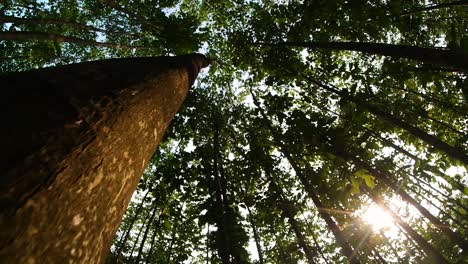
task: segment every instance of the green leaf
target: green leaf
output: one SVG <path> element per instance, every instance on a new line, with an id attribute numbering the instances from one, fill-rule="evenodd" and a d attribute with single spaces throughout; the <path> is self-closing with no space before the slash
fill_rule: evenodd
<path id="1" fill-rule="evenodd" d="M 169 221 L 164 221 L 163 224 L 163 228 L 167 231 L 171 230 L 172 225 L 171 224 Z"/>
<path id="2" fill-rule="evenodd" d="M 362 169 L 357 171 L 353 174 L 356 178 L 358 178 L 363 179 L 366 185 L 366 186 L 372 189 L 375 187 L 375 176 L 371 175 L 367 170 Z"/>

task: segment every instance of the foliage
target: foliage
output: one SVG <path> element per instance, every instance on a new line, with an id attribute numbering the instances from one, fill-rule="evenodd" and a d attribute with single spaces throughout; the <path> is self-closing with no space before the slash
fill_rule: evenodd
<path id="1" fill-rule="evenodd" d="M 167 0 L 137 1 L 123 0 L 47 1 L 7 0 L 0 5 L 1 15 L 32 19 L 43 18 L 44 23 L 3 23 L 2 31 L 44 32 L 77 37 L 85 40 L 126 45 L 134 48 L 106 47 L 40 40 L 16 41 L 0 40 L 0 70 L 5 72 L 112 57 L 131 57 L 204 52 L 215 60 L 207 74 L 200 77 L 177 115 L 144 174 L 116 236 L 108 262 L 187 263 L 294 263 L 309 261 L 320 263 L 345 263 L 349 261 L 343 250 L 347 243 L 360 263 L 431 263 L 431 254 L 439 254 L 452 263 L 467 263 L 468 191 L 467 157 L 468 153 L 468 83 L 465 71 L 415 60 L 352 51 L 313 49 L 273 44 L 285 42 L 368 42 L 444 49 L 455 54 L 468 54 L 467 7 L 458 6 L 422 11 L 424 1 L 379 0 L 357 1 L 240 1 L 173 1 Z M 360 217 L 367 207 L 375 202 L 378 197 L 403 220 L 388 230 L 376 230 Z M 314 257 L 307 259 L 305 249 L 291 224 L 294 219 Z M 401 222 L 407 223 L 420 237 L 410 235 Z M 144 242 L 140 231 L 148 227 L 148 237 Z M 156 213 L 155 221 L 147 222 L 154 209 Z M 81 28 L 78 24 L 94 27 L 100 31 Z M 429 243 L 432 249 L 420 249 L 423 243 Z M 337 225 L 334 232 L 326 215 Z M 451 2 L 439 0 L 430 4 L 441 4 Z M 338 238 L 340 234 L 346 239 L 343 245 Z M 51 23 L 52 18 L 63 23 Z M 143 255 L 137 257 L 139 247 Z"/>

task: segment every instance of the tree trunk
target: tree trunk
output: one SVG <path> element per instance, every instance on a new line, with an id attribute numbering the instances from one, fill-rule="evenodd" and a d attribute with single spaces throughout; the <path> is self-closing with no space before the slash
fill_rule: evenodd
<path id="1" fill-rule="evenodd" d="M 260 239 L 252 213 L 249 206 L 246 203 L 246 207 L 248 212 L 248 219 L 251 225 L 253 232 L 255 242 L 258 255 L 259 255 L 259 264 L 263 264 L 264 262 L 263 254 L 260 242 Z"/>
<path id="2" fill-rule="evenodd" d="M 449 262 L 434 248 L 420 235 L 409 225 L 404 221 L 384 203 L 382 199 L 374 194 L 370 192 L 368 192 L 370 198 L 383 209 L 390 214 L 391 218 L 407 232 L 410 237 L 416 242 L 418 246 L 422 248 L 425 253 L 436 263 L 443 264 L 448 264 Z"/>
<path id="3" fill-rule="evenodd" d="M 173 226 L 172 231 L 172 233 L 170 241 L 169 249 L 167 251 L 166 263 L 171 263 L 172 251 L 175 239 L 176 239 L 176 231 L 177 226 Z M 150 263 L 148 258 L 146 262 L 146 263 Z M 179 222 L 175 222 L 176 225 Z"/>
<path id="4" fill-rule="evenodd" d="M 151 191 L 148 191 L 142 199 L 135 212 L 134 216 L 133 216 L 128 229 L 122 234 L 121 239 L 120 238 L 118 245 L 117 243 L 118 248 L 116 251 L 116 259 L 120 255 L 122 250 L 124 247 L 126 243 L 126 241 L 132 229 L 134 224 L 138 217 L 143 207 L 144 202 L 146 198 Z"/>
<path id="5" fill-rule="evenodd" d="M 374 259 L 376 259 L 380 262 L 378 263 L 387 264 L 387 262 L 376 249 L 372 248 L 372 246 L 368 244 L 369 245 L 367 245 L 369 249 L 370 249 L 374 256 Z"/>
<path id="6" fill-rule="evenodd" d="M 150 212 L 147 212 L 147 213 L 142 223 L 142 225 L 139 230 L 137 236 L 129 253 L 129 260 L 131 260 L 134 252 L 137 246 L 139 240 L 144 228 L 148 225 L 147 222 L 147 221 L 150 216 Z"/>
<path id="7" fill-rule="evenodd" d="M 380 236 L 384 239 L 381 240 L 384 241 L 386 244 L 389 249 L 390 247 L 390 249 L 395 257 L 398 261 L 398 263 L 402 263 L 403 261 L 400 257 L 396 249 L 395 248 L 386 236 L 383 230 L 381 228 L 379 231 Z"/>
<path id="8" fill-rule="evenodd" d="M 141 258 L 148 234 L 150 229 L 153 225 L 154 218 L 156 215 L 157 209 L 157 205 L 154 205 L 154 209 L 153 209 L 150 217 L 145 229 L 142 240 L 140 244 L 139 250 L 137 256 L 137 257 L 134 263 L 138 264 Z M 163 208 L 162 211 L 164 210 Z M 162 212 L 161 213 L 162 215 Z"/>
<path id="9" fill-rule="evenodd" d="M 444 49 L 430 48 L 425 48 L 406 45 L 397 45 L 380 43 L 360 42 L 283 42 L 274 44 L 264 43 L 254 43 L 254 45 L 281 46 L 303 47 L 313 49 L 337 50 L 344 51 L 342 50 L 354 51 L 397 58 L 402 58 L 414 60 L 425 63 L 430 64 L 445 66 L 465 71 L 468 71 L 468 55 Z"/>
<path id="10" fill-rule="evenodd" d="M 218 226 L 218 233 L 220 237 L 221 243 L 219 243 L 218 252 L 223 264 L 230 264 L 230 241 L 228 231 L 228 224 L 227 217 L 226 213 L 227 197 L 222 180 L 219 174 L 220 169 L 219 166 L 219 155 L 220 151 L 219 134 L 219 125 L 215 117 L 213 117 L 213 172 L 216 197 L 216 202 L 218 209 L 221 214 L 218 218 L 217 224 Z"/>
<path id="11" fill-rule="evenodd" d="M 70 65 L 0 76 L 2 87 L 0 102 L 0 119 L 6 125 L 0 131 L 0 137 L 3 154 L 0 159 L 1 182 L 0 189 L 0 231 L 0 259 L 7 263 L 41 262 L 46 263 L 99 263 L 104 260 L 127 205 L 148 162 L 201 68 L 210 63 L 203 55 L 192 54 L 175 57 L 116 59 Z"/>
<path id="12" fill-rule="evenodd" d="M 456 159 L 460 161 L 466 165 L 468 165 L 468 156 L 464 150 L 460 148 L 452 146 L 442 141 L 438 138 L 425 132 L 417 127 L 411 125 L 399 119 L 391 114 L 380 109 L 378 107 L 363 101 L 351 96 L 346 96 L 340 91 L 334 88 L 315 80 L 311 79 L 310 80 L 312 83 L 328 91 L 338 95 L 342 98 L 347 101 L 356 103 L 358 106 L 363 108 L 387 122 L 406 131 L 410 134 L 419 139 L 438 150 L 446 154 L 451 158 Z"/>
<path id="13" fill-rule="evenodd" d="M 121 44 L 101 42 L 86 40 L 75 37 L 66 36 L 58 34 L 30 31 L 22 31 L 10 32 L 4 31 L 0 33 L 0 40 L 23 41 L 34 41 L 38 40 L 49 41 L 53 41 L 61 43 L 63 42 L 76 44 L 81 45 L 85 45 L 99 47 L 119 48 L 130 49 L 136 48 L 141 49 L 148 48 L 143 46 L 132 46 Z"/>
<path id="14" fill-rule="evenodd" d="M 45 18 L 26 18 L 16 17 L 12 16 L 0 15 L 0 23 L 11 23 L 25 25 L 35 25 L 39 24 L 48 25 L 66 25 L 70 26 L 74 28 L 90 31 L 98 32 L 103 33 L 110 33 L 108 31 L 84 24 L 82 24 L 70 21 L 66 21 L 57 19 Z"/>
<path id="15" fill-rule="evenodd" d="M 314 258 L 314 254 L 309 246 L 306 241 L 306 237 L 303 234 L 299 224 L 295 218 L 294 217 L 294 213 L 290 211 L 292 210 L 290 208 L 286 208 L 287 206 L 280 206 L 280 208 L 285 216 L 286 216 L 288 221 L 296 236 L 298 243 L 303 250 L 306 256 L 307 262 L 311 264 L 315 263 Z"/>
<path id="16" fill-rule="evenodd" d="M 254 104 L 259 108 L 260 112 L 267 127 L 270 131 L 273 137 L 274 141 L 288 161 L 303 185 L 307 194 L 312 200 L 315 206 L 317 207 L 319 214 L 326 223 L 329 229 L 334 235 L 338 244 L 339 244 L 341 248 L 343 253 L 351 264 L 359 264 L 360 262 L 357 258 L 352 248 L 335 222 L 332 217 L 323 206 L 319 198 L 314 191 L 312 187 L 306 179 L 303 174 L 301 169 L 292 157 L 285 145 L 281 142 L 280 138 L 275 130 L 272 126 L 269 120 L 264 111 L 261 107 L 255 95 L 252 90 L 250 92 L 252 96 Z"/>
<path id="17" fill-rule="evenodd" d="M 317 250 L 321 256 L 321 257 L 325 263 L 325 264 L 329 264 L 329 262 L 319 244 L 312 228 L 310 225 L 310 224 L 304 216 L 303 214 L 302 216 L 303 220 L 306 224 L 309 232 L 312 236 L 314 243 L 317 249 Z"/>
<path id="18" fill-rule="evenodd" d="M 423 12 L 440 9 L 458 6 L 468 6 L 468 0 L 459 0 L 461 1 L 457 1 L 446 3 L 436 4 L 421 8 L 406 12 L 402 13 L 401 16 L 405 16 L 412 15 Z"/>
<path id="19" fill-rule="evenodd" d="M 444 223 L 436 217 L 417 201 L 400 187 L 393 181 L 388 177 L 388 175 L 364 162 L 356 158 L 346 159 L 351 160 L 356 164 L 358 168 L 362 168 L 370 172 L 374 176 L 378 179 L 378 181 L 386 185 L 402 198 L 401 199 L 413 206 L 415 208 L 438 229 L 448 238 L 454 243 L 460 246 L 464 253 L 468 252 L 468 242 L 466 241 L 460 236 L 451 229 L 450 226 Z"/>

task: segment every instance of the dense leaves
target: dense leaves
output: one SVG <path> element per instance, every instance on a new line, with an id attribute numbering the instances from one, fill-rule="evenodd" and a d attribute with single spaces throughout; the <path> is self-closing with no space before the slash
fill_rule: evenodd
<path id="1" fill-rule="evenodd" d="M 465 1 L 402 1 L 398 0 L 328 1 L 129 1 L 125 0 L 45 1 L 7 0 L 0 5 L 0 39 L 0 70 L 6 72 L 104 58 L 166 55 L 199 51 L 207 54 L 215 61 L 207 73 L 198 79 L 146 170 L 119 229 L 107 261 L 113 263 L 468 263 L 468 173 L 468 84 L 467 75 L 468 12 Z M 381 229 L 366 214 L 367 209 L 375 207 L 385 209 L 373 218 L 392 220 L 391 224 Z M 38 33 L 75 38 L 37 38 L 31 33 Z M 14 32 L 23 32 L 22 40 Z"/>

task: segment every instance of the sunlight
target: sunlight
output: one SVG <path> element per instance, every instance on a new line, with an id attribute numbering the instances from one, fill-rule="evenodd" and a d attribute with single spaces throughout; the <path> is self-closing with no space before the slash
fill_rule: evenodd
<path id="1" fill-rule="evenodd" d="M 384 229 L 389 229 L 394 226 L 394 224 L 392 220 L 390 215 L 377 205 L 373 204 L 371 204 L 363 214 L 361 217 L 363 221 L 367 223 L 372 226 L 372 228 L 376 231 Z"/>

